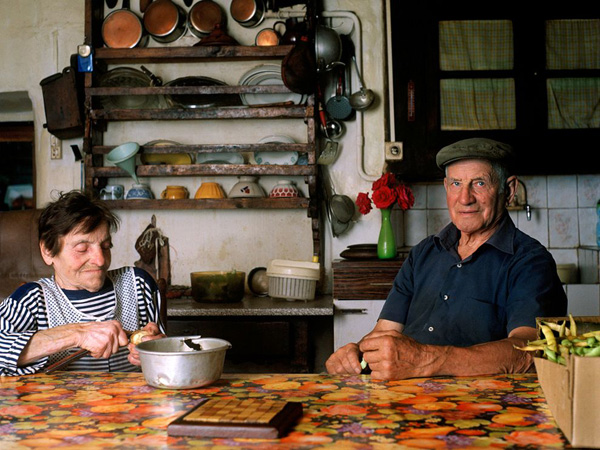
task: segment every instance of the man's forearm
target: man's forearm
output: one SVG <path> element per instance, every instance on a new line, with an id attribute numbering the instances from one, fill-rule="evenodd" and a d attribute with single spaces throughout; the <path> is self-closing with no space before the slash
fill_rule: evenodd
<path id="1" fill-rule="evenodd" d="M 426 346 L 437 355 L 437 363 L 434 375 L 471 376 L 505 373 L 521 373 L 529 371 L 533 364 L 533 356 L 528 352 L 518 350 L 513 346 L 524 346 L 528 340 L 516 337 L 510 337 L 502 340 L 463 348 L 446 346 L 435 349 L 430 348 L 435 346 Z"/>

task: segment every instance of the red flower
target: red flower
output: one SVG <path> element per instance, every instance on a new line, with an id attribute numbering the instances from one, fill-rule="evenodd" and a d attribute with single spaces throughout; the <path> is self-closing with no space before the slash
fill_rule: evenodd
<path id="1" fill-rule="evenodd" d="M 399 206 L 402 210 L 407 210 L 411 208 L 414 204 L 414 196 L 411 190 L 405 185 L 400 184 L 396 188 L 397 197 L 397 202 Z"/>
<path id="2" fill-rule="evenodd" d="M 359 193 L 356 200 L 356 204 L 361 214 L 365 215 L 369 213 L 372 210 L 371 201 L 369 197 L 368 194 L 364 193 Z"/>
<path id="3" fill-rule="evenodd" d="M 386 209 L 392 207 L 395 202 L 403 210 L 409 210 L 414 204 L 414 197 L 410 188 L 398 181 L 393 173 L 386 173 L 373 183 L 372 188 L 372 198 L 366 193 L 359 193 L 357 197 L 356 202 L 360 212 L 364 215 L 369 213 L 372 209 L 372 204 L 381 209 Z"/>
<path id="4" fill-rule="evenodd" d="M 380 209 L 386 209 L 394 204 L 397 198 L 397 194 L 395 190 L 391 189 L 387 186 L 383 185 L 378 189 L 373 191 L 372 200 L 376 207 Z"/>

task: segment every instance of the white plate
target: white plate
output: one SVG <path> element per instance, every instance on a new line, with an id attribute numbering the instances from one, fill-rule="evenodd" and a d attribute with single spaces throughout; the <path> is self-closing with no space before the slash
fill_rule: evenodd
<path id="1" fill-rule="evenodd" d="M 294 165 L 298 160 L 299 156 L 298 152 L 270 152 L 255 152 L 253 156 L 255 164 L 266 165 Z M 267 136 L 259 140 L 259 143 L 295 143 L 294 139 L 285 135 L 270 135 L 272 136 Z"/>
<path id="2" fill-rule="evenodd" d="M 196 155 L 196 163 L 201 164 L 244 164 L 243 156 L 239 153 L 234 153 L 224 152 L 222 153 L 203 153 Z"/>
<path id="3" fill-rule="evenodd" d="M 261 85 L 265 86 L 272 85 L 284 85 L 281 75 L 281 67 L 277 65 L 265 64 L 254 68 L 244 74 L 239 81 L 239 85 Z M 261 105 L 275 103 L 292 102 L 295 104 L 301 104 L 305 99 L 304 95 L 290 92 L 291 93 L 271 94 L 240 94 L 243 105 Z"/>

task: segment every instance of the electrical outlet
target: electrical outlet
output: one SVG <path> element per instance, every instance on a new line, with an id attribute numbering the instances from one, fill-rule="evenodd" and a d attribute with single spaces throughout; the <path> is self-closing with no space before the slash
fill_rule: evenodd
<path id="1" fill-rule="evenodd" d="M 58 159 L 62 159 L 62 145 L 61 140 L 54 136 L 51 136 L 50 146 L 51 148 L 51 159 L 55 160 Z"/>
<path id="2" fill-rule="evenodd" d="M 385 161 L 398 161 L 403 160 L 403 142 L 385 142 Z"/>

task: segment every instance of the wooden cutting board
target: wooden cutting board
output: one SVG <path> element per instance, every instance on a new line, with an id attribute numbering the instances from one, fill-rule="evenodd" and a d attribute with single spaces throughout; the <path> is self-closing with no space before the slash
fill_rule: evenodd
<path id="1" fill-rule="evenodd" d="M 289 427 L 295 423 L 302 415 L 302 404 L 297 402 L 267 400 L 254 398 L 241 400 L 233 399 L 205 399 L 191 410 L 169 424 L 167 428 L 168 434 L 174 436 L 221 437 L 264 438 L 272 439 L 281 437 Z"/>

